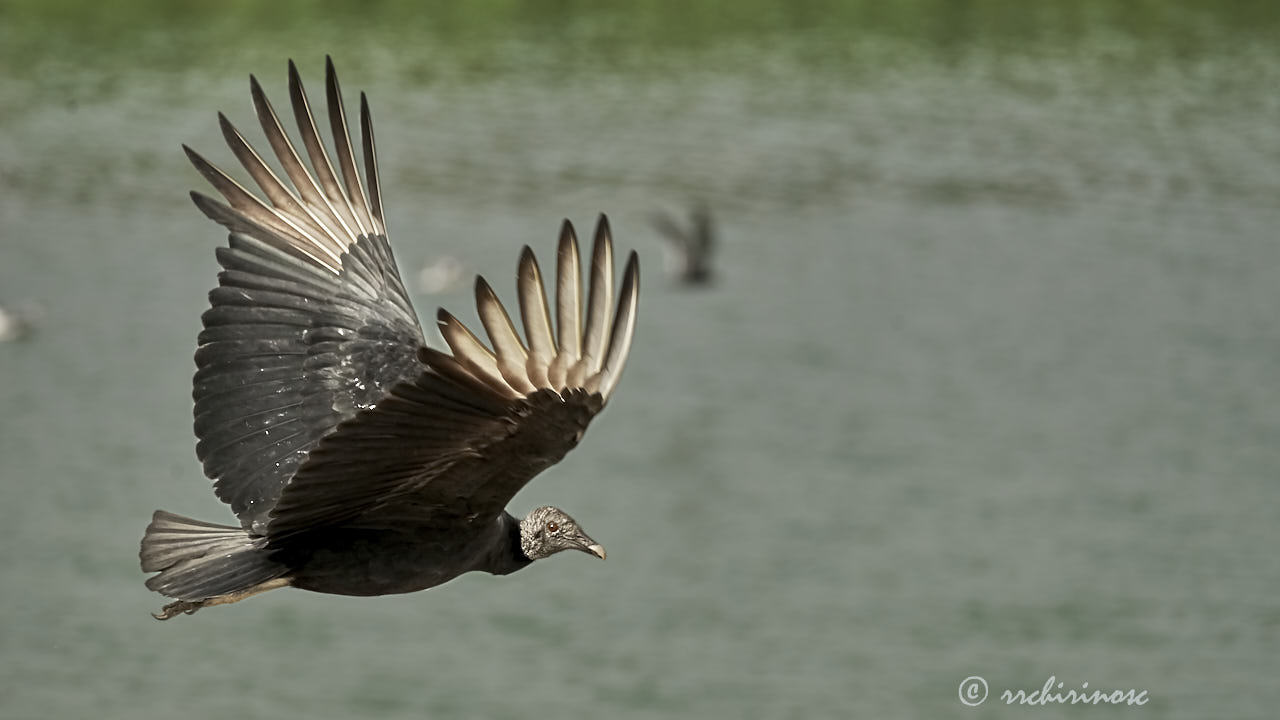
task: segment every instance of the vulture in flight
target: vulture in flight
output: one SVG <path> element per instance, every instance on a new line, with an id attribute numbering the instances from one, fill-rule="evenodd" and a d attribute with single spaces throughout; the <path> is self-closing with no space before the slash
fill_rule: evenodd
<path id="1" fill-rule="evenodd" d="M 156 510 L 141 543 L 140 557 L 148 588 L 174 599 L 154 616 L 165 619 L 284 587 L 356 597 L 410 592 L 437 586 L 471 570 L 506 575 L 565 549 L 605 557 L 605 552 L 565 511 L 544 505 L 517 519 L 504 508 L 523 486 L 574 448 L 614 391 L 629 353 L 636 322 L 639 274 L 637 254 L 630 253 L 614 306 L 614 262 L 609 224 L 602 215 L 596 228 L 584 300 L 578 243 L 571 224 L 564 222 L 557 249 L 554 305 L 549 302 L 539 264 L 526 245 L 518 261 L 517 286 L 523 338 L 491 287 L 478 276 L 474 294 L 489 346 L 443 308 L 436 319 L 448 350 L 428 348 L 388 243 L 369 108 L 362 93 L 360 107 L 363 174 L 357 161 L 332 60 L 326 62 L 327 120 L 332 132 L 332 155 L 326 150 L 296 67 L 289 62 L 289 92 L 303 153 L 293 144 L 255 77 L 250 84 L 256 115 L 288 182 L 277 175 L 225 116 L 219 115 L 223 137 L 262 193 L 257 196 L 194 151 L 184 147 L 190 160 L 226 201 L 191 193 L 197 208 L 230 231 L 228 246 L 216 249 L 221 271 L 199 334 L 193 390 L 197 454 L 218 498 L 230 505 L 240 525 L 219 525 Z"/>
<path id="2" fill-rule="evenodd" d="M 664 236 L 666 243 L 664 247 L 664 265 L 668 275 L 675 280 L 689 287 L 707 286 L 714 279 L 711 259 L 716 243 L 716 234 L 709 206 L 699 203 L 689 212 L 689 226 L 683 225 L 672 216 L 664 212 L 657 213 L 652 216 L 652 223 L 655 229 Z"/>

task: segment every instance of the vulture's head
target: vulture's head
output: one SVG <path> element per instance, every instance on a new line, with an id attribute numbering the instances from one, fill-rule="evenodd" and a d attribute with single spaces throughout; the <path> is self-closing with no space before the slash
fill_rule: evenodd
<path id="1" fill-rule="evenodd" d="M 604 548 L 598 544 L 583 531 L 575 520 L 562 510 L 549 506 L 542 506 L 531 511 L 520 523 L 520 544 L 522 552 L 532 560 L 538 560 L 564 550 L 577 550 L 591 554 L 603 559 L 606 555 Z"/>

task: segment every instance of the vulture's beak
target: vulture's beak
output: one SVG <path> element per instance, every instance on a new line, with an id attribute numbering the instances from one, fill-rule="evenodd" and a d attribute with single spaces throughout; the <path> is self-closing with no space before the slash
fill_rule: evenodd
<path id="1" fill-rule="evenodd" d="M 606 556 L 606 552 L 604 548 L 584 532 L 579 529 L 570 536 L 566 538 L 573 548 L 595 556 L 603 560 Z"/>

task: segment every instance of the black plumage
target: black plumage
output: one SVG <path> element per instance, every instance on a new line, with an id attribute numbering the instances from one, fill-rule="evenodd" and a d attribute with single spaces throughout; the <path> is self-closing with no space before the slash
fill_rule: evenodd
<path id="1" fill-rule="evenodd" d="M 191 193 L 198 208 L 231 231 L 229 244 L 216 252 L 221 271 L 199 334 L 193 390 L 197 453 L 218 497 L 230 505 L 241 526 L 216 525 L 157 510 L 139 553 L 149 588 L 176 599 L 156 616 L 163 619 L 286 586 L 351 596 L 401 593 L 432 587 L 471 570 L 505 574 L 566 548 L 605 556 L 571 517 L 555 507 L 539 507 L 519 521 L 504 506 L 528 481 L 571 451 L 611 396 L 629 352 L 638 306 L 638 259 L 631 252 L 612 311 L 614 270 L 609 225 L 602 215 L 595 234 L 584 313 L 577 238 L 566 220 L 557 251 L 555 327 L 538 263 L 528 246 L 520 254 L 517 283 L 524 340 L 488 283 L 477 277 L 476 303 L 492 349 L 443 309 L 436 320 L 449 350 L 428 348 L 388 244 L 368 103 L 361 94 L 363 178 L 351 143 L 336 74 L 327 62 L 326 92 L 335 159 L 326 154 L 296 67 L 289 62 L 289 90 L 300 138 L 314 172 L 307 169 L 255 78 L 250 82 L 259 122 L 292 188 L 281 181 L 224 115 L 218 115 L 224 138 L 267 199 L 260 199 L 188 147 L 187 156 L 227 202 Z"/>

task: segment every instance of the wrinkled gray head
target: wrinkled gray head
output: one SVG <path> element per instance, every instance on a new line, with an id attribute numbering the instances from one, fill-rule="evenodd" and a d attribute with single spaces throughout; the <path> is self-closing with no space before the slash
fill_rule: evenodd
<path id="1" fill-rule="evenodd" d="M 526 556 L 533 560 L 541 559 L 564 550 L 578 550 L 605 559 L 605 550 L 584 532 L 573 518 L 560 509 L 549 506 L 542 506 L 531 511 L 520 523 L 520 537 L 521 549 Z"/>

